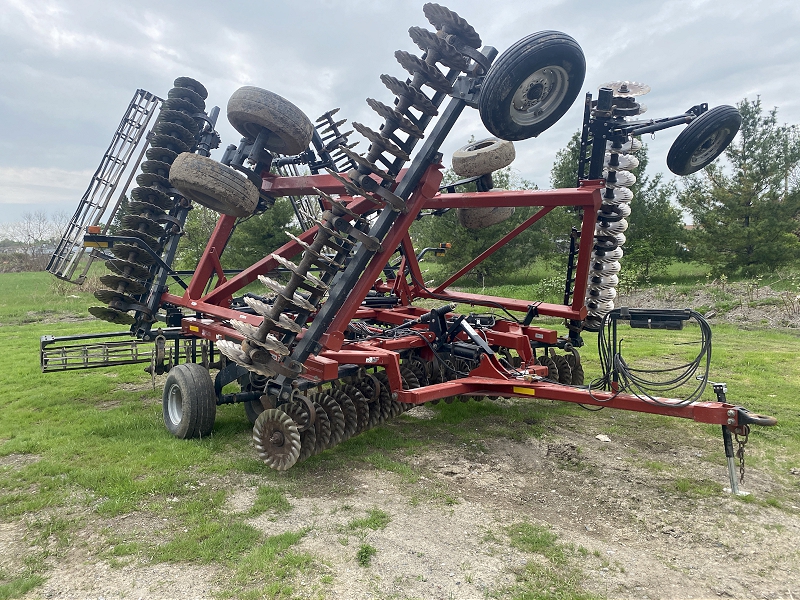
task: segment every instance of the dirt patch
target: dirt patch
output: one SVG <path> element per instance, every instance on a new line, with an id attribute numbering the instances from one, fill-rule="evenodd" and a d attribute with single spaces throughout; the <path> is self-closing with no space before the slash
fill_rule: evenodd
<path id="1" fill-rule="evenodd" d="M 37 463 L 40 459 L 39 455 L 32 454 L 23 454 L 15 453 L 4 456 L 0 456 L 0 469 L 4 468 L 19 469 L 30 464 Z"/>
<path id="2" fill-rule="evenodd" d="M 112 566 L 104 560 L 99 560 L 84 548 L 75 548 L 59 561 L 59 566 L 50 573 L 48 581 L 24 597 L 32 599 L 39 598 L 75 599 L 96 598 L 189 598 L 201 600 L 213 598 L 219 570 L 215 566 L 178 565 L 168 564 Z"/>
<path id="3" fill-rule="evenodd" d="M 0 553 L 0 573 L 16 573 L 20 568 L 18 557 L 23 555 L 28 545 L 25 541 L 26 527 L 21 523 L 16 522 L 12 523 L 0 523 L 0 548 L 3 550 Z"/>
<path id="4" fill-rule="evenodd" d="M 500 438 L 482 440 L 482 449 L 434 444 L 423 453 L 393 456 L 422 474 L 416 482 L 364 465 L 354 468 L 310 463 L 301 474 L 283 480 L 292 509 L 286 514 L 265 513 L 247 521 L 267 535 L 303 530 L 308 532 L 295 549 L 317 557 L 316 566 L 295 583 L 299 597 L 354 598 L 461 598 L 506 597 L 519 568 L 542 558 L 511 547 L 506 529 L 512 524 L 526 522 L 549 528 L 567 548 L 573 564 L 582 570 L 584 589 L 613 598 L 800 598 L 800 479 L 788 471 L 783 481 L 750 466 L 745 487 L 756 500 L 746 501 L 726 494 L 727 470 L 720 456 L 720 440 L 688 425 L 665 436 L 617 437 L 614 414 L 603 412 L 589 419 L 565 416 L 542 437 L 516 441 Z M 54 561 L 48 582 L 26 597 L 211 597 L 230 576 L 220 567 L 143 564 L 135 560 L 117 568 L 90 550 L 97 545 L 98 526 L 125 536 L 150 536 L 161 527 L 160 519 L 139 513 L 97 523 L 83 531 L 66 556 Z M 218 483 L 228 491 L 227 512 L 246 513 L 253 504 L 262 478 L 228 473 Z M 384 528 L 353 528 L 352 523 L 377 509 L 390 517 Z M 363 543 L 377 550 L 369 567 L 361 566 L 355 556 Z M 19 532 L 0 530 L 1 541 L 19 544 Z M 783 498 L 779 506 L 764 501 L 771 497 Z M 598 441 L 597 434 L 607 435 L 609 442 Z"/>
<path id="5" fill-rule="evenodd" d="M 800 295 L 795 292 L 778 291 L 768 286 L 757 286 L 753 283 L 740 282 L 728 284 L 715 283 L 694 286 L 690 291 L 677 286 L 658 286 L 650 289 L 621 292 L 614 305 L 642 308 L 691 308 L 703 314 L 710 323 L 727 323 L 747 328 L 766 328 L 780 330 L 800 330 Z"/>

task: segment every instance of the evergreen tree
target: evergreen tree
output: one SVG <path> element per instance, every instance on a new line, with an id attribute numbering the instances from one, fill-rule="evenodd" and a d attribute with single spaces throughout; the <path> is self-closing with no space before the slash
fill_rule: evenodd
<path id="1" fill-rule="evenodd" d="M 221 263 L 225 269 L 242 269 L 248 267 L 290 240 L 285 231 L 297 232 L 297 228 L 289 225 L 295 216 L 290 202 L 284 198 L 279 198 L 273 207 L 258 215 L 239 220 L 221 256 Z M 193 269 L 197 264 L 204 251 L 219 218 L 219 214 L 212 210 L 196 204 L 188 215 L 180 245 L 177 264 L 183 269 Z"/>
<path id="2" fill-rule="evenodd" d="M 575 132 L 570 139 L 566 147 L 558 151 L 556 155 L 556 159 L 551 169 L 551 174 L 550 179 L 552 188 L 556 189 L 563 188 L 573 188 L 577 187 L 578 172 L 580 153 L 580 132 Z"/>
<path id="3" fill-rule="evenodd" d="M 242 269 L 248 267 L 291 240 L 285 232 L 299 233 L 299 227 L 290 225 L 294 217 L 294 211 L 288 199 L 280 197 L 271 208 L 262 213 L 239 222 L 223 255 L 222 263 L 225 268 Z"/>
<path id="4" fill-rule="evenodd" d="M 637 176 L 637 182 L 631 188 L 634 195 L 631 205 L 631 215 L 627 218 L 629 225 L 626 235 L 627 241 L 624 247 L 623 269 L 628 269 L 637 277 L 648 277 L 654 273 L 663 272 L 670 263 L 675 260 L 686 239 L 686 232 L 681 211 L 672 203 L 676 193 L 676 185 L 671 182 L 663 183 L 663 175 L 659 173 L 651 177 L 647 175 L 646 170 L 649 161 L 646 145 L 637 155 L 640 162 L 639 167 L 634 171 Z"/>
<path id="5" fill-rule="evenodd" d="M 507 220 L 492 226 L 475 230 L 466 229 L 459 223 L 456 210 L 450 210 L 441 215 L 425 216 L 412 225 L 411 234 L 416 248 L 433 247 L 446 242 L 453 246 L 440 261 L 455 269 L 466 264 L 536 212 L 539 207 L 521 207 Z M 564 223 L 563 214 L 559 209 L 555 209 L 477 266 L 472 273 L 481 281 L 488 279 L 500 280 L 511 272 L 530 265 L 536 258 L 550 258 L 559 253 L 559 244 L 569 237 L 570 226 Z M 492 177 L 494 187 L 500 189 L 538 189 L 534 184 L 517 176 L 509 167 L 493 172 Z M 460 179 L 450 168 L 444 172 L 443 184 L 453 183 Z M 474 183 L 458 187 L 459 192 L 477 191 Z"/>
<path id="6" fill-rule="evenodd" d="M 636 155 L 640 162 L 639 166 L 632 171 L 637 178 L 637 182 L 630 188 L 633 194 L 631 205 L 631 214 L 627 219 L 629 227 L 625 234 L 627 241 L 624 247 L 623 269 L 638 276 L 646 277 L 665 268 L 675 257 L 685 238 L 685 231 L 680 210 L 672 204 L 672 199 L 676 193 L 676 187 L 670 182 L 665 183 L 661 173 L 651 177 L 646 174 L 649 159 L 646 145 Z M 567 146 L 559 151 L 551 171 L 551 183 L 554 188 L 572 188 L 576 187 L 580 149 L 580 132 L 575 132 Z"/>
<path id="7" fill-rule="evenodd" d="M 118 206 L 108 230 L 108 235 L 116 235 L 119 230 L 123 229 L 121 222 L 123 217 L 129 213 L 129 199 L 127 195 L 123 193 Z"/>
<path id="8" fill-rule="evenodd" d="M 718 164 L 709 165 L 701 175 L 687 178 L 678 200 L 692 215 L 695 227 L 688 246 L 697 258 L 711 266 L 713 272 L 739 272 L 746 275 L 752 275 L 788 264 L 800 256 L 797 219 L 800 214 L 800 191 L 797 184 L 798 166 L 800 162 L 800 136 L 797 126 L 778 125 L 776 107 L 765 114 L 759 97 L 756 101 L 744 100 L 737 105 L 742 117 L 742 124 L 738 135 L 726 151 L 731 173 Z"/>

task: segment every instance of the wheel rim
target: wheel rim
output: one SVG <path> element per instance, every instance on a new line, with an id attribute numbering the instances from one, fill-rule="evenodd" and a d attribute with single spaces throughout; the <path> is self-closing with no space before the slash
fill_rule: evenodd
<path id="1" fill-rule="evenodd" d="M 173 384 L 170 388 L 168 395 L 167 407 L 170 420 L 176 425 L 180 423 L 182 419 L 182 396 L 180 388 L 177 384 Z"/>
<path id="2" fill-rule="evenodd" d="M 559 106 L 566 96 L 569 85 L 569 75 L 562 67 L 550 66 L 538 70 L 526 78 L 519 86 L 513 96 L 509 109 L 512 120 L 519 125 L 526 126 L 535 124 L 547 118 Z"/>
<path id="3" fill-rule="evenodd" d="M 703 166 L 715 158 L 721 152 L 721 148 L 729 136 L 730 130 L 726 128 L 722 128 L 711 134 L 693 153 L 690 158 L 690 165 L 694 167 L 699 165 Z"/>

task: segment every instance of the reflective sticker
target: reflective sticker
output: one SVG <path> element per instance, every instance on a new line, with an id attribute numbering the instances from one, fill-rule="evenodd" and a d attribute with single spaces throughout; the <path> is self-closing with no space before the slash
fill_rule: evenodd
<path id="1" fill-rule="evenodd" d="M 535 389 L 532 388 L 514 387 L 513 386 L 512 390 L 515 394 L 516 393 L 524 395 L 535 396 Z"/>

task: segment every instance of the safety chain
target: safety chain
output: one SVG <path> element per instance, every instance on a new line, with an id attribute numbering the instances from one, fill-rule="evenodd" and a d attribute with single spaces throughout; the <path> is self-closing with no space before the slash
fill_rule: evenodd
<path id="1" fill-rule="evenodd" d="M 745 475 L 745 446 L 748 440 L 750 430 L 749 425 L 744 425 L 735 429 L 734 430 L 735 441 L 738 443 L 738 448 L 736 452 L 736 456 L 739 460 L 740 483 L 744 485 Z"/>

